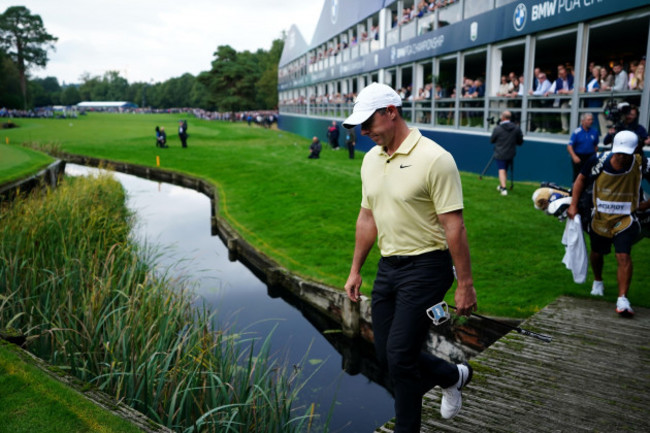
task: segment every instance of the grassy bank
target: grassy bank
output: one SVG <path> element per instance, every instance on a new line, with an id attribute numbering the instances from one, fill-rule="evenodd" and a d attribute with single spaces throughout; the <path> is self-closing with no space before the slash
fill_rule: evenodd
<path id="1" fill-rule="evenodd" d="M 18 179 L 28 176 L 47 166 L 54 159 L 47 155 L 24 147 L 13 145 L 0 144 L 0 185 Z"/>
<path id="2" fill-rule="evenodd" d="M 69 387 L 55 380 L 21 357 L 16 347 L 0 341 L 0 412 L 2 423 L 0 430 L 15 433 L 47 432 L 52 433 L 83 433 L 94 432 L 137 433 L 142 431 L 130 423 L 100 408 Z"/>
<path id="3" fill-rule="evenodd" d="M 183 281 L 172 280 L 163 273 L 151 273 L 150 253 L 127 242 L 131 218 L 124 206 L 124 193 L 119 183 L 106 176 L 96 178 L 68 180 L 44 198 L 40 196 L 17 201 L 2 209 L 0 231 L 0 325 L 18 329 L 29 336 L 29 349 L 41 358 L 137 409 L 154 420 L 175 430 L 192 431 L 260 431 L 295 432 L 309 422 L 308 408 L 296 409 L 293 404 L 302 385 L 299 378 L 270 356 L 268 341 L 255 342 L 244 336 L 213 328 L 214 319 L 205 309 L 193 307 L 193 296 Z M 30 411 L 28 416 L 45 417 L 37 422 L 48 424 L 48 412 Z M 0 380 L 12 383 L 11 374 L 3 375 L 0 367 Z"/>
<path id="4" fill-rule="evenodd" d="M 360 155 L 354 160 L 349 160 L 345 151 L 337 152 L 325 149 L 320 160 L 307 160 L 309 140 L 286 132 L 226 123 L 189 119 L 189 149 L 182 149 L 175 133 L 178 115 L 138 115 L 92 114 L 73 121 L 47 120 L 19 120 L 20 127 L 9 131 L 12 142 L 54 143 L 67 152 L 154 166 L 158 155 L 163 168 L 194 174 L 210 180 L 217 185 L 220 197 L 220 212 L 246 240 L 297 274 L 341 288 L 348 274 L 354 240 L 354 228 L 360 202 Z M 564 225 L 532 207 L 531 195 L 538 185 L 517 183 L 509 196 L 501 197 L 495 192 L 496 180 L 487 178 L 480 182 L 475 174 L 463 174 L 467 224 L 480 312 L 500 316 L 525 317 L 537 311 L 561 294 L 589 296 L 591 278 L 586 285 L 575 285 L 561 262 L 564 250 L 560 242 Z M 650 276 L 650 242 L 644 240 L 633 248 L 635 268 L 630 297 L 633 305 L 650 306 L 650 288 L 645 282 Z M 614 257 L 607 257 L 605 271 L 606 299 L 615 300 L 616 279 Z M 374 249 L 364 269 L 364 292 L 369 295 L 379 253 Z M 166 126 L 170 149 L 157 149 L 154 145 L 153 130 L 156 125 Z"/>

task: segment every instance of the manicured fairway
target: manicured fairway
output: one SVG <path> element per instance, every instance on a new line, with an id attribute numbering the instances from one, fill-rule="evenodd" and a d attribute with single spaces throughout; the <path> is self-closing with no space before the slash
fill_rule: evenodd
<path id="1" fill-rule="evenodd" d="M 342 288 L 348 273 L 353 248 L 355 223 L 360 203 L 359 171 L 362 154 L 350 161 L 345 150 L 335 151 L 325 148 L 320 160 L 307 160 L 309 140 L 287 132 L 213 121 L 204 121 L 180 115 L 91 114 L 74 120 L 16 120 L 20 127 L 8 132 L 12 143 L 23 142 L 54 143 L 67 152 L 154 166 L 159 155 L 162 168 L 195 174 L 213 181 L 219 188 L 221 214 L 237 229 L 246 240 L 294 272 Z M 500 316 L 525 317 L 537 311 L 561 294 L 588 296 L 592 279 L 590 274 L 587 284 L 576 285 L 561 261 L 564 249 L 560 242 L 565 225 L 533 208 L 531 198 L 537 184 L 517 183 L 508 197 L 502 197 L 496 191 L 496 180 L 463 173 L 466 224 L 468 231 L 480 312 Z M 650 242 L 646 239 L 635 246 L 633 253 L 635 267 L 630 298 L 633 305 L 650 306 Z M 614 256 L 607 256 L 605 270 L 606 300 L 615 301 L 616 272 Z M 364 293 L 369 294 L 379 253 L 374 249 L 364 269 Z M 189 120 L 189 148 L 183 150 L 175 130 L 181 117 Z M 154 129 L 156 125 L 164 126 L 168 134 L 169 149 L 157 149 L 154 145 Z M 313 131 L 324 141 L 326 131 Z M 451 291 L 447 299 L 454 300 Z"/>

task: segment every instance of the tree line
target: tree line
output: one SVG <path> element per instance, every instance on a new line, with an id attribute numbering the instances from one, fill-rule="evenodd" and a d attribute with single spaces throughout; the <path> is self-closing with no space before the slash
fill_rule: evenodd
<path id="1" fill-rule="evenodd" d="M 56 77 L 36 78 L 30 77 L 30 71 L 37 67 L 45 67 L 48 61 L 48 50 L 53 49 L 58 38 L 48 33 L 40 16 L 23 6 L 11 6 L 0 17 L 0 106 L 10 109 L 25 109 L 56 105 L 70 106 L 82 101 L 130 101 L 141 107 L 156 109 L 178 107 L 193 107 L 222 112 L 273 109 L 277 107 L 277 88 L 278 64 L 284 45 L 284 36 L 273 41 L 270 50 L 245 51 L 239 52 L 228 45 L 218 45 L 210 69 L 195 76 L 189 73 L 157 83 L 136 82 L 130 83 L 116 71 L 106 71 L 102 76 L 94 76 L 84 72 L 80 77 L 80 83 L 62 85 Z"/>

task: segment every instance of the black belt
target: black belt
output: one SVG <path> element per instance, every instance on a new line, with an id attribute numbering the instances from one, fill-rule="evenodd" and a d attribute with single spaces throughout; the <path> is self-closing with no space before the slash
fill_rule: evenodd
<path id="1" fill-rule="evenodd" d="M 425 259 L 439 257 L 449 254 L 449 250 L 435 250 L 429 252 L 417 255 L 407 255 L 401 256 L 397 255 L 393 256 L 383 256 L 380 260 L 393 267 L 400 267 L 413 262 L 419 259 Z"/>

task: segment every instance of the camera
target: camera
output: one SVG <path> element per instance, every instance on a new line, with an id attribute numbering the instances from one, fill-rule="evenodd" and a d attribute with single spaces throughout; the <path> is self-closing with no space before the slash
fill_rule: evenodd
<path id="1" fill-rule="evenodd" d="M 622 102 L 618 103 L 614 100 L 610 100 L 605 106 L 604 113 L 608 122 L 608 127 L 618 126 L 626 115 L 630 113 L 631 107 L 628 102 Z"/>
<path id="2" fill-rule="evenodd" d="M 487 121 L 489 125 L 494 125 L 494 124 L 498 125 L 501 123 L 501 119 L 497 117 L 496 119 L 494 116 L 492 116 L 487 118 Z"/>

